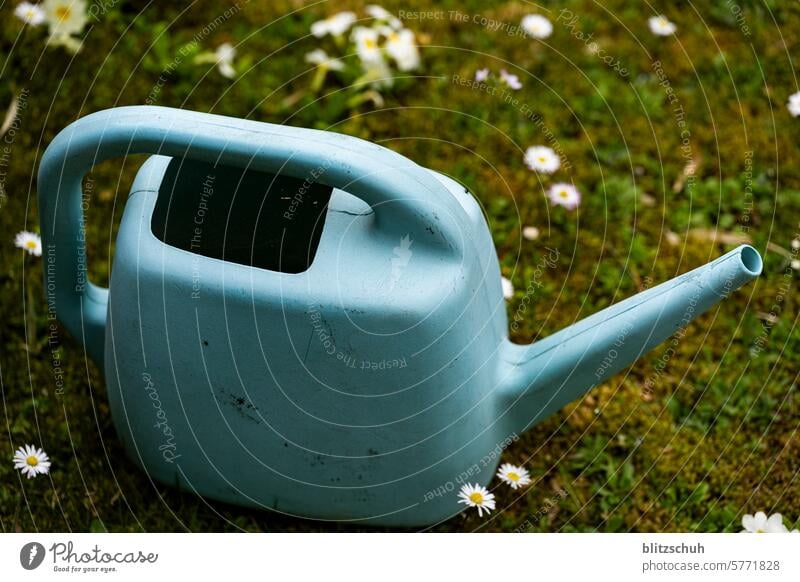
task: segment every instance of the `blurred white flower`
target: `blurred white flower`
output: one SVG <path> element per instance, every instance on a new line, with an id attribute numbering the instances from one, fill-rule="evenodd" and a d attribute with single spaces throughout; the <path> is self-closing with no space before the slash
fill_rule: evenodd
<path id="1" fill-rule="evenodd" d="M 485 68 L 475 71 L 475 81 L 480 83 L 485 81 L 489 77 L 490 73 L 489 68 Z"/>
<path id="2" fill-rule="evenodd" d="M 379 45 L 379 34 L 377 30 L 371 28 L 361 27 L 357 27 L 353 29 L 352 39 L 355 43 L 358 56 L 365 65 L 377 63 L 383 61 L 383 57 Z"/>
<path id="3" fill-rule="evenodd" d="M 668 36 L 674 34 L 677 29 L 676 25 L 670 21 L 663 15 L 651 17 L 648 20 L 648 24 L 652 33 L 659 36 Z"/>
<path id="4" fill-rule="evenodd" d="M 482 516 L 484 511 L 488 514 L 495 509 L 495 496 L 485 488 L 477 484 L 473 485 L 465 484 L 461 489 L 458 495 L 459 499 L 459 503 L 463 503 L 470 507 L 476 507 L 480 516 Z"/>
<path id="5" fill-rule="evenodd" d="M 392 86 L 394 81 L 392 71 L 384 60 L 381 60 L 363 63 L 364 74 L 360 79 L 361 82 L 368 82 L 374 89 L 388 88 Z"/>
<path id="6" fill-rule="evenodd" d="M 234 46 L 229 43 L 222 43 L 216 48 L 214 52 L 204 52 L 199 54 L 194 57 L 194 64 L 200 64 L 207 63 L 216 65 L 218 70 L 225 78 L 236 78 L 236 73 L 233 67 L 233 60 L 237 52 Z"/>
<path id="7" fill-rule="evenodd" d="M 330 70 L 341 70 L 344 68 L 344 64 L 341 60 L 330 57 L 323 49 L 317 49 L 310 52 L 305 55 L 305 61 L 312 64 L 326 68 Z"/>
<path id="8" fill-rule="evenodd" d="M 229 43 L 223 43 L 217 47 L 215 53 L 218 71 L 227 78 L 234 78 L 236 73 L 232 65 L 233 60 L 236 54 L 236 50 L 234 46 Z"/>
<path id="9" fill-rule="evenodd" d="M 790 265 L 792 269 L 800 271 L 800 260 L 796 259 L 795 259 L 790 262 Z"/>
<path id="10" fill-rule="evenodd" d="M 416 69 L 420 63 L 420 59 L 419 52 L 417 47 L 414 33 L 408 29 L 404 29 L 396 32 L 394 30 L 387 38 L 386 49 L 388 53 L 395 61 L 400 71 L 410 71 Z"/>
<path id="11" fill-rule="evenodd" d="M 35 233 L 27 231 L 22 231 L 17 234 L 15 238 L 15 245 L 19 248 L 26 250 L 30 254 L 39 257 L 42 253 L 42 245 L 40 236 Z"/>
<path id="12" fill-rule="evenodd" d="M 82 41 L 72 36 L 63 34 L 61 35 L 50 35 L 46 41 L 49 46 L 61 46 L 73 53 L 78 53 L 82 47 Z"/>
<path id="13" fill-rule="evenodd" d="M 27 2 L 22 2 L 16 6 L 14 12 L 15 16 L 27 24 L 33 26 L 37 26 L 41 24 L 46 20 L 46 16 L 43 10 L 38 5 Z"/>
<path id="14" fill-rule="evenodd" d="M 785 527 L 780 513 L 775 513 L 768 517 L 764 512 L 757 512 L 755 515 L 747 514 L 743 516 L 742 521 L 743 528 L 742 533 L 787 533 L 790 531 Z"/>
<path id="15" fill-rule="evenodd" d="M 800 116 L 800 91 L 791 95 L 788 102 L 787 106 L 789 111 L 792 116 L 796 117 Z"/>
<path id="16" fill-rule="evenodd" d="M 504 463 L 499 469 L 497 476 L 500 480 L 509 485 L 515 490 L 531 483 L 529 472 L 523 467 L 514 465 L 509 463 Z"/>
<path id="17" fill-rule="evenodd" d="M 514 288 L 512 282 L 507 278 L 501 275 L 501 286 L 504 299 L 509 300 L 513 297 L 514 292 Z"/>
<path id="18" fill-rule="evenodd" d="M 19 470 L 30 479 L 35 477 L 40 474 L 47 474 L 51 465 L 48 455 L 40 448 L 37 448 L 32 445 L 26 445 L 20 448 L 15 452 L 14 459 L 14 465 L 15 469 Z"/>
<path id="19" fill-rule="evenodd" d="M 540 236 L 540 232 L 538 228 L 533 226 L 527 226 L 522 229 L 522 236 L 527 240 L 531 241 L 536 240 Z"/>
<path id="20" fill-rule="evenodd" d="M 350 11 L 344 11 L 335 14 L 323 20 L 315 22 L 311 25 L 311 33 L 317 37 L 323 37 L 329 34 L 336 36 L 340 36 L 344 34 L 357 19 L 356 14 Z"/>
<path id="21" fill-rule="evenodd" d="M 63 37 L 65 37 L 82 32 L 88 20 L 86 0 L 44 0 L 41 5 L 45 14 L 51 36 L 57 44 L 67 44 Z"/>
<path id="22" fill-rule="evenodd" d="M 668 243 L 673 246 L 678 246 L 681 241 L 680 236 L 676 233 L 668 229 L 665 233 L 665 238 Z"/>
<path id="23" fill-rule="evenodd" d="M 501 69 L 500 74 L 501 80 L 509 87 L 514 90 L 522 89 L 522 84 L 519 80 L 518 76 L 508 73 L 505 69 Z"/>
<path id="24" fill-rule="evenodd" d="M 553 31 L 553 25 L 546 17 L 535 14 L 530 14 L 523 17 L 521 24 L 524 31 L 530 36 L 537 39 L 544 39 L 550 36 Z"/>
<path id="25" fill-rule="evenodd" d="M 800 250 L 800 239 L 796 238 L 792 240 L 790 244 L 792 249 L 796 250 Z"/>
<path id="26" fill-rule="evenodd" d="M 560 166 L 560 159 L 553 149 L 545 146 L 532 146 L 526 149 L 524 157 L 525 164 L 532 170 L 548 174 L 554 173 Z"/>
<path id="27" fill-rule="evenodd" d="M 551 186 L 547 193 L 548 197 L 554 205 L 559 205 L 571 210 L 573 210 L 578 207 L 581 201 L 581 197 L 580 193 L 573 185 L 565 183 L 558 183 Z"/>
<path id="28" fill-rule="evenodd" d="M 393 29 L 399 30 L 403 28 L 403 24 L 398 18 L 382 7 L 377 5 L 368 5 L 365 9 L 367 13 L 374 19 L 388 23 Z"/>

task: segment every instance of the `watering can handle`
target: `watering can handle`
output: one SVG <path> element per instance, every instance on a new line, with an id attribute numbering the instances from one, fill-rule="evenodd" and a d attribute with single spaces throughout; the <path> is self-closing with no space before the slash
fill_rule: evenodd
<path id="1" fill-rule="evenodd" d="M 203 113 L 153 106 L 131 106 L 101 111 L 79 119 L 57 135 L 43 156 L 38 177 L 40 220 L 46 258 L 45 281 L 49 307 L 75 337 L 83 341 L 90 356 L 98 363 L 103 362 L 108 290 L 88 282 L 82 207 L 82 179 L 93 166 L 104 160 L 137 153 L 158 154 L 280 174 L 339 188 L 362 199 L 374 209 L 376 229 L 399 237 L 410 235 L 416 243 L 450 255 L 459 255 L 466 231 L 466 215 L 458 202 L 430 172 L 404 157 L 381 146 L 342 134 L 263 123 Z"/>

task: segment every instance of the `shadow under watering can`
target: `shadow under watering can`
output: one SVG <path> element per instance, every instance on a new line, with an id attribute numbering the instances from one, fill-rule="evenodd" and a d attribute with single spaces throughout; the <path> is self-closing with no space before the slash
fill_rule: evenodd
<path id="1" fill-rule="evenodd" d="M 53 256 L 46 273 L 56 315 L 104 371 L 115 427 L 130 457 L 154 479 L 214 499 L 319 519 L 405 527 L 431 525 L 462 511 L 454 492 L 443 496 L 468 472 L 471 482 L 489 484 L 499 459 L 497 448 L 628 365 L 761 272 L 761 256 L 745 245 L 706 265 L 614 305 L 529 346 L 509 342 L 499 266 L 490 234 L 478 204 L 459 184 L 381 146 L 343 135 L 166 108 L 141 106 L 112 109 L 84 117 L 60 132 L 44 154 L 38 180 L 42 237 Z M 87 281 L 80 182 L 95 163 L 135 153 L 153 154 L 138 171 L 120 225 L 109 290 Z"/>

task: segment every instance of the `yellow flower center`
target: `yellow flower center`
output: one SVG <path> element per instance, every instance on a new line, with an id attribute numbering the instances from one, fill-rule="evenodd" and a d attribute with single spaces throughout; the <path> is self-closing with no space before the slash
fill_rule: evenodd
<path id="1" fill-rule="evenodd" d="M 26 463 L 30 466 L 34 467 L 38 465 L 39 461 L 37 457 L 32 455 L 26 458 Z"/>
<path id="2" fill-rule="evenodd" d="M 542 162 L 542 163 L 546 161 L 546 158 L 543 156 L 539 156 L 538 161 Z"/>
<path id="3" fill-rule="evenodd" d="M 761 529 L 758 529 L 754 532 L 757 533 L 766 533 L 765 531 Z"/>
<path id="4" fill-rule="evenodd" d="M 34 240 L 30 240 L 25 242 L 25 246 L 29 249 L 35 249 L 37 245 L 35 241 Z"/>
<path id="5" fill-rule="evenodd" d="M 563 190 L 559 192 L 559 195 L 560 197 L 565 199 L 569 197 L 569 192 L 565 190 Z"/>
<path id="6" fill-rule="evenodd" d="M 71 7 L 62 5 L 55 9 L 55 13 L 59 21 L 62 22 L 69 19 L 71 15 Z"/>
<path id="7" fill-rule="evenodd" d="M 484 500 L 483 495 L 479 492 L 473 492 L 469 497 L 470 500 L 477 505 L 481 505 L 482 504 Z"/>
<path id="8" fill-rule="evenodd" d="M 519 481 L 520 477 L 518 473 L 514 472 L 509 472 L 507 475 L 508 479 L 515 482 Z"/>
<path id="9" fill-rule="evenodd" d="M 364 44 L 367 49 L 372 49 L 376 48 L 377 44 L 375 40 L 371 38 L 367 38 L 369 39 L 365 39 Z"/>
<path id="10" fill-rule="evenodd" d="M 396 32 L 392 32 L 389 37 L 389 40 L 393 42 L 395 42 L 399 40 L 399 36 Z"/>

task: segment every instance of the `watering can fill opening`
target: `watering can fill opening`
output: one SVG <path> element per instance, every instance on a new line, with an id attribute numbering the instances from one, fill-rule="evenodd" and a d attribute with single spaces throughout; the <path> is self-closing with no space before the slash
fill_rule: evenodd
<path id="1" fill-rule="evenodd" d="M 48 306 L 103 371 L 116 432 L 132 460 L 153 479 L 213 499 L 302 517 L 389 526 L 416 527 L 440 522 L 460 512 L 456 485 L 465 479 L 486 487 L 511 439 L 618 372 L 760 273 L 763 264 L 757 251 L 746 245 L 700 267 L 613 305 L 529 346 L 511 343 L 499 263 L 490 232 L 478 202 L 459 183 L 378 145 L 345 135 L 161 107 L 121 107 L 88 115 L 59 132 L 43 155 L 37 184 L 43 245 L 53 255 L 45 272 Z M 106 290 L 87 281 L 82 208 L 82 178 L 98 162 L 135 153 L 152 153 L 137 174 L 118 230 L 110 286 Z"/>
<path id="2" fill-rule="evenodd" d="M 151 223 L 152 232 L 161 241 L 177 248 L 211 258 L 283 273 L 298 273 L 307 270 L 314 260 L 325 223 L 332 188 L 318 182 L 249 169 L 218 165 L 189 159 L 173 158 L 169 163 L 160 187 Z"/>

